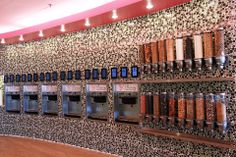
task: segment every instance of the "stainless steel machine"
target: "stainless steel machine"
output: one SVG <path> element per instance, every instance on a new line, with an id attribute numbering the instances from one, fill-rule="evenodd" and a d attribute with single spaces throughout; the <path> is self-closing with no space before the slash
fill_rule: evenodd
<path id="1" fill-rule="evenodd" d="M 63 114 L 66 116 L 73 116 L 80 117 L 82 114 L 81 91 L 81 85 L 64 84 L 66 85 L 62 85 L 62 98 Z"/>
<path id="2" fill-rule="evenodd" d="M 23 98 L 24 112 L 29 113 L 38 113 L 38 86 L 36 85 L 24 85 L 23 88 Z"/>
<path id="3" fill-rule="evenodd" d="M 20 86 L 16 86 L 12 85 L 13 86 L 5 86 L 5 101 L 6 111 L 9 112 L 19 112 L 21 111 L 20 92 Z"/>
<path id="4" fill-rule="evenodd" d="M 87 117 L 93 119 L 107 120 L 108 118 L 108 100 L 107 85 L 105 84 L 87 84 L 86 87 L 86 101 Z"/>
<path id="5" fill-rule="evenodd" d="M 123 84 L 117 83 L 119 84 L 113 84 L 114 103 L 114 115 L 115 121 L 122 122 L 135 123 L 139 123 L 139 88 L 138 84 L 130 84 L 132 83 L 127 84 Z"/>
<path id="6" fill-rule="evenodd" d="M 58 114 L 58 102 L 57 89 L 57 85 L 42 85 L 41 89 L 42 91 L 42 112 L 45 114 Z"/>

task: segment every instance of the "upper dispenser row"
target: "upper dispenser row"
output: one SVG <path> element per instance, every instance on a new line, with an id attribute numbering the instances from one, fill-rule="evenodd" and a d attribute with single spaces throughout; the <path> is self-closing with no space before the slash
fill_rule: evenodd
<path id="1" fill-rule="evenodd" d="M 211 31 L 203 32 L 205 33 L 198 32 L 192 35 L 188 34 L 185 36 L 179 36 L 175 39 L 171 38 L 160 40 L 156 42 L 153 42 L 146 44 L 140 46 L 140 57 L 143 70 L 142 71 L 147 74 L 151 73 L 155 73 L 168 71 L 172 72 L 176 70 L 182 71 L 185 68 L 188 72 L 195 68 L 201 70 L 204 64 L 207 69 L 211 70 L 214 65 L 222 69 L 226 62 L 226 58 L 224 50 L 224 28 L 220 28 L 213 32 Z"/>

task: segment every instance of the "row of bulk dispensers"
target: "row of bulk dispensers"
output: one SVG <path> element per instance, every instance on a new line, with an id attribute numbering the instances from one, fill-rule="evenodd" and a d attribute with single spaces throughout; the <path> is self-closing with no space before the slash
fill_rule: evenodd
<path id="1" fill-rule="evenodd" d="M 223 28 L 218 28 L 213 31 L 198 32 L 190 34 L 190 33 L 183 36 L 177 36 L 175 39 L 170 37 L 158 41 L 145 44 L 139 47 L 141 63 L 141 69 L 142 75 L 149 74 L 154 74 L 179 71 L 179 72 L 186 71 L 200 71 L 204 69 L 211 71 L 224 68 L 227 64 L 228 59 L 224 50 L 224 35 L 225 33 Z M 227 102 L 225 93 L 196 93 L 195 95 L 192 93 L 168 93 L 164 92 L 156 93 L 149 92 L 147 93 L 141 93 L 140 98 L 141 126 L 144 126 L 146 122 L 161 125 L 164 129 L 168 129 L 166 125 L 176 126 L 177 123 L 179 126 L 193 129 L 196 128 L 203 130 L 207 127 L 207 130 L 215 131 L 217 129 L 224 133 L 228 130 L 229 126 L 226 116 L 226 106 Z M 197 115 L 201 115 L 199 120 Z M 199 109 L 198 105 L 202 106 Z M 187 117 L 192 115 L 192 118 Z M 176 107 L 170 107 L 171 105 Z M 159 106 L 157 109 L 156 105 Z M 181 108 L 181 103 L 183 104 Z M 158 111 L 159 113 L 155 115 Z"/>
<path id="2" fill-rule="evenodd" d="M 159 72 L 171 72 L 178 71 L 182 72 L 183 70 L 190 71 L 194 70 L 194 69 L 199 71 L 203 68 L 210 70 L 217 69 L 223 69 L 226 64 L 228 59 L 224 52 L 224 28 L 219 28 L 214 31 L 198 32 L 191 34 L 187 34 L 184 36 L 177 36 L 175 39 L 170 37 L 155 42 L 147 43 L 149 44 L 140 45 L 140 55 L 142 67 L 142 74 L 149 74 L 153 73 L 156 74 Z"/>
<path id="3" fill-rule="evenodd" d="M 149 127 L 153 125 L 159 128 L 166 129 L 169 127 L 177 127 L 191 129 L 198 129 L 204 131 L 209 131 L 213 132 L 217 130 L 220 132 L 225 133 L 229 127 L 229 123 L 227 117 L 226 111 L 227 101 L 225 93 L 186 93 L 180 92 L 178 93 L 174 92 L 145 92 L 140 94 L 140 105 L 141 127 Z"/>

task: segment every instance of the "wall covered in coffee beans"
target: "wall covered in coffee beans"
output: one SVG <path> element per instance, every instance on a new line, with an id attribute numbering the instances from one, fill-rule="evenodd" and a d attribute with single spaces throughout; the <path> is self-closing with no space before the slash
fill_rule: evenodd
<path id="1" fill-rule="evenodd" d="M 225 32 L 225 52 L 229 59 L 228 64 L 224 70 L 216 70 L 209 72 L 205 70 L 198 72 L 181 72 L 158 74 L 154 76 L 143 76 L 137 79 L 155 79 L 190 78 L 199 78 L 229 76 L 234 76 L 236 64 L 235 59 L 236 53 L 236 29 L 234 20 L 236 4 L 235 0 L 193 0 L 192 2 L 178 6 L 152 14 L 120 22 L 78 32 L 74 33 L 70 33 L 39 41 L 10 45 L 0 46 L 0 74 L 21 74 L 47 72 L 79 69 L 82 71 L 87 68 L 102 67 L 139 65 L 139 45 L 164 38 L 169 35 L 176 36 L 182 33 L 211 30 L 220 25 L 224 26 Z M 88 120 L 85 116 L 85 94 L 83 91 L 83 114 L 82 118 L 69 118 L 62 115 L 61 97 L 59 97 L 59 112 L 58 116 L 52 116 L 44 115 L 40 112 L 38 115 L 34 115 L 23 113 L 23 108 L 20 114 L 9 113 L 5 112 L 4 105 L 0 110 L 0 134 L 5 134 L 25 136 L 61 142 L 126 156 L 234 156 L 236 151 L 229 149 L 222 149 L 190 142 L 184 142 L 162 137 L 156 137 L 142 134 L 137 131 L 138 126 L 116 123 L 114 122 L 113 109 L 113 104 L 112 85 L 109 83 L 109 119 L 107 122 L 92 120 Z M 230 141 L 236 141 L 236 115 L 235 91 L 236 85 L 234 82 L 213 82 L 209 83 L 172 83 L 159 85 L 155 84 L 141 85 L 141 91 L 160 91 L 162 90 L 180 92 L 178 91 L 193 92 L 226 92 L 229 103 L 227 107 L 227 114 L 231 125 L 229 131 L 225 134 L 217 132 L 213 133 L 205 131 L 184 129 L 169 127 L 170 130 Z M 83 78 L 82 81 L 58 81 L 52 82 L 58 86 L 58 95 L 61 96 L 61 85 L 65 83 L 76 83 L 81 84 L 84 90 L 86 82 Z M 39 91 L 44 82 L 38 82 Z M 13 83 L 17 85 L 23 85 L 23 83 Z M 41 111 L 41 101 L 39 101 L 40 111 Z M 41 96 L 39 93 L 39 100 Z"/>

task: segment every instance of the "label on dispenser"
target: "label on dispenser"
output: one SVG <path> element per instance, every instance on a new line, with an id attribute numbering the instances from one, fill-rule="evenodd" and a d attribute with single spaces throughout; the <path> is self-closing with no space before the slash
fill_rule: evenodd
<path id="1" fill-rule="evenodd" d="M 38 91 L 38 87 L 36 85 L 32 86 L 28 85 L 27 86 L 23 86 L 23 92 L 37 92 Z"/>
<path id="2" fill-rule="evenodd" d="M 87 91 L 92 92 L 107 92 L 107 85 L 105 84 L 87 84 L 86 87 Z"/>
<path id="3" fill-rule="evenodd" d="M 42 85 L 42 92 L 57 92 L 57 86 L 55 85 Z"/>
<path id="4" fill-rule="evenodd" d="M 62 85 L 62 91 L 65 92 L 80 92 L 81 90 L 81 86 L 79 85 Z"/>
<path id="5" fill-rule="evenodd" d="M 5 89 L 6 92 L 19 92 L 20 90 L 20 86 L 6 86 Z"/>
<path id="6" fill-rule="evenodd" d="M 138 92 L 139 90 L 138 84 L 115 84 L 114 87 L 115 87 L 115 91 L 118 92 Z"/>

